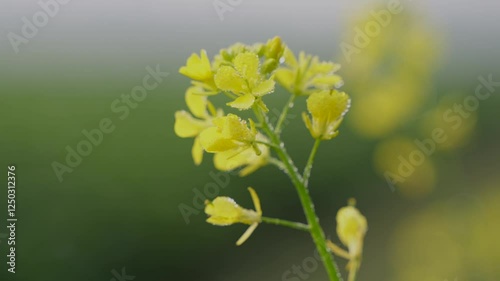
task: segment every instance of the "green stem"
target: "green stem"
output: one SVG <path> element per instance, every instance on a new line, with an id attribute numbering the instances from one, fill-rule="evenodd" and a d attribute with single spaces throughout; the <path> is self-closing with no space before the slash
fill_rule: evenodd
<path id="1" fill-rule="evenodd" d="M 285 171 L 286 171 L 286 170 L 283 163 L 280 160 L 273 157 L 269 157 L 268 162 L 270 164 L 272 164 L 279 168 L 280 170 Z"/>
<path id="2" fill-rule="evenodd" d="M 274 132 L 279 135 L 281 133 L 282 127 L 283 124 L 286 119 L 286 117 L 290 108 L 292 108 L 294 104 L 294 102 L 297 96 L 295 94 L 291 94 L 291 96 L 283 109 L 280 115 L 275 128 Z"/>
<path id="3" fill-rule="evenodd" d="M 277 146 L 275 144 L 266 142 L 264 141 L 260 141 L 256 140 L 253 142 L 260 144 L 267 145 L 267 146 L 276 148 Z"/>
<path id="4" fill-rule="evenodd" d="M 317 152 L 319 145 L 321 142 L 320 138 L 316 139 L 312 149 L 308 160 L 304 170 L 303 176 L 303 180 L 304 184 L 307 188 L 308 185 L 308 182 L 313 164 L 315 156 Z"/>
<path id="5" fill-rule="evenodd" d="M 308 232 L 310 231 L 310 227 L 307 225 L 302 223 L 289 221 L 280 219 L 264 217 L 262 217 L 262 222 L 283 226 L 291 228 Z"/>
<path id="6" fill-rule="evenodd" d="M 268 122 L 265 115 L 261 113 L 257 107 L 254 107 L 254 111 L 261 122 L 263 129 L 270 138 L 272 143 L 276 144 L 275 151 L 279 158 L 282 162 L 287 173 L 295 187 L 299 196 L 307 220 L 310 227 L 309 231 L 315 244 L 319 254 L 327 272 L 330 281 L 338 281 L 340 280 L 338 272 L 332 256 L 327 247 L 324 233 L 319 223 L 319 220 L 315 212 L 313 203 L 308 191 L 296 167 L 293 163 L 291 158 L 287 153 L 285 149 L 281 144 L 281 140 L 277 134 L 275 134 Z"/>

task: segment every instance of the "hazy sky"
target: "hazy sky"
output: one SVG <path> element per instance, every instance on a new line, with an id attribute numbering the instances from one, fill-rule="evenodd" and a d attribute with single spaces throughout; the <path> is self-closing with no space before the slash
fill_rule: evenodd
<path id="1" fill-rule="evenodd" d="M 361 10 L 371 9 L 376 1 L 385 6 L 389 1 L 316 0 L 312 1 L 268 0 L 143 0 L 139 1 L 125 0 L 100 1 L 96 0 L 69 0 L 67 4 L 60 5 L 58 10 L 27 44 L 19 44 L 19 54 L 15 53 L 8 39 L 9 32 L 22 36 L 23 16 L 32 21 L 33 15 L 42 10 L 38 1 L 18 0 L 1 0 L 0 5 L 0 55 L 3 60 L 14 61 L 24 56 L 43 54 L 53 55 L 72 54 L 84 57 L 101 56 L 105 57 L 128 56 L 131 60 L 152 59 L 158 56 L 180 58 L 203 47 L 213 52 L 220 48 L 236 41 L 252 42 L 265 40 L 275 35 L 280 35 L 295 49 L 305 49 L 314 53 L 333 55 L 340 53 L 341 34 L 346 32 L 350 18 Z M 421 16 L 421 20 L 441 33 L 448 45 L 447 54 L 457 60 L 474 57 L 472 64 L 490 64 L 496 66 L 491 57 L 500 58 L 500 20 L 498 16 L 500 9 L 500 0 L 444 0 L 436 1 L 428 0 L 418 1 L 400 0 L 404 8 L 412 8 Z M 214 3 L 233 4 L 230 11 L 224 12 L 222 21 L 214 7 Z M 39 0 L 44 3 L 56 0 Z"/>

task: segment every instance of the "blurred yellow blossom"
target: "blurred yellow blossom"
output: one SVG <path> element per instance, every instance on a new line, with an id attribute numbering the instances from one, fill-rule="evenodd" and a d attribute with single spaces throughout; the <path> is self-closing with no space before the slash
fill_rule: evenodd
<path id="1" fill-rule="evenodd" d="M 368 229 L 367 222 L 366 218 L 362 215 L 356 207 L 352 205 L 350 205 L 340 209 L 337 214 L 336 221 L 337 219 L 337 233 L 339 238 L 344 245 L 348 247 L 349 253 L 351 257 L 360 257 L 362 253 L 364 237 Z"/>
<path id="2" fill-rule="evenodd" d="M 239 239 L 236 244 L 240 245 L 246 241 L 261 221 L 262 212 L 258 196 L 253 188 L 249 187 L 248 189 L 251 195 L 254 205 L 256 211 L 245 209 L 238 205 L 232 198 L 226 197 L 218 197 L 211 201 L 206 201 L 205 212 L 209 217 L 206 222 L 220 226 L 225 226 L 237 223 L 248 224 L 250 226 L 244 234 Z"/>
<path id="3" fill-rule="evenodd" d="M 357 133 L 365 137 L 377 139 L 385 137 L 406 125 L 422 108 L 424 104 L 428 101 L 433 72 L 438 61 L 436 57 L 439 52 L 439 39 L 434 32 L 408 12 L 403 12 L 392 18 L 392 23 L 384 28 L 377 36 L 365 38 L 365 43 L 358 51 L 351 62 L 345 64 L 343 75 L 349 81 L 363 81 L 359 83 L 350 83 L 348 87 L 356 106 L 350 114 L 349 123 Z M 365 26 L 374 19 L 368 9 L 353 26 Z M 346 41 L 350 42 L 354 38 L 360 39 L 359 29 L 353 27 L 354 33 L 347 34 Z M 403 41 L 404 48 L 400 47 Z"/>
<path id="4" fill-rule="evenodd" d="M 330 62 L 321 62 L 317 56 L 307 55 L 303 52 L 299 52 L 299 59 L 297 60 L 291 50 L 286 47 L 284 54 L 285 66 L 278 68 L 275 73 L 277 82 L 290 92 L 296 95 L 308 95 L 316 91 L 326 89 L 330 89 L 338 87 L 342 84 L 342 78 L 335 73 L 340 67 L 341 65 Z"/>
<path id="5" fill-rule="evenodd" d="M 421 147 L 417 146 L 416 141 L 403 136 L 395 136 L 377 144 L 374 154 L 374 160 L 375 168 L 379 175 L 385 178 L 389 186 L 396 187 L 399 192 L 402 196 L 415 199 L 424 197 L 428 195 L 434 190 L 436 179 L 436 172 L 434 162 Z"/>

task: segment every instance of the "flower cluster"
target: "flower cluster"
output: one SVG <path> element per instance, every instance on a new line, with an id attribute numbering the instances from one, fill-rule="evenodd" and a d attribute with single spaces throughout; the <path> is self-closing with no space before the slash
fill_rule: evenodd
<path id="1" fill-rule="evenodd" d="M 297 58 L 278 36 L 263 43 L 248 45 L 238 43 L 222 50 L 211 59 L 203 49 L 199 54 L 192 54 L 179 72 L 192 80 L 185 94 L 185 100 L 189 111 L 182 110 L 175 113 L 175 133 L 181 138 L 194 138 L 192 156 L 196 166 L 202 162 L 204 152 L 213 154 L 214 167 L 222 171 L 229 171 L 240 168 L 239 175 L 245 176 L 268 164 L 276 165 L 288 175 L 299 192 L 302 201 L 307 206 L 313 206 L 307 190 L 312 163 L 320 141 L 331 140 L 339 134 L 338 130 L 350 106 L 350 99 L 347 94 L 338 90 L 342 83 L 342 78 L 335 73 L 340 66 L 332 62 L 321 62 L 318 57 L 301 52 Z M 206 202 L 205 212 L 208 216 L 207 222 L 214 225 L 223 226 L 239 223 L 250 225 L 248 229 L 235 244 L 240 245 L 246 241 L 260 223 L 265 222 L 311 232 L 331 280 L 336 280 L 335 268 L 325 239 L 319 239 L 323 234 L 313 208 L 304 208 L 308 224 L 263 217 L 259 198 L 253 188 L 248 188 L 254 203 L 255 210 L 246 209 L 237 204 L 232 198 L 222 196 Z M 308 162 L 301 175 L 286 150 L 280 136 L 283 123 L 295 99 L 306 97 L 307 109 L 309 113 L 303 112 L 303 120 L 315 142 Z M 337 252 L 347 258 L 358 259 L 361 254 L 363 237 L 366 230 L 366 221 L 353 206 L 340 209 L 338 216 L 338 233 L 341 240 L 349 249 L 349 253 L 337 247 Z M 289 101 L 285 106 L 276 124 L 271 124 L 268 117 L 269 110 L 263 98 L 275 92 L 277 84 L 290 93 Z M 225 110 L 216 107 L 209 99 L 218 94 L 224 94 L 228 99 Z M 247 110 L 254 113 L 255 118 L 242 118 L 239 112 Z"/>
<path id="2" fill-rule="evenodd" d="M 188 58 L 185 66 L 178 71 L 191 79 L 192 86 L 187 89 L 185 97 L 189 112 L 183 110 L 175 113 L 175 132 L 179 137 L 194 138 L 192 156 L 196 166 L 202 162 L 203 152 L 214 153 L 214 166 L 220 170 L 227 171 L 242 167 L 241 176 L 247 175 L 269 163 L 270 155 L 269 146 L 262 144 L 268 142 L 268 138 L 257 130 L 253 119 L 245 121 L 235 114 L 224 114 L 223 109 L 218 109 L 209 101 L 209 97 L 222 93 L 231 99 L 225 105 L 238 110 L 256 109 L 265 113 L 269 110 L 263 100 L 264 96 L 273 93 L 277 82 L 294 95 L 308 95 L 307 104 L 312 120 L 304 113 L 304 121 L 312 136 L 324 140 L 331 139 L 338 134 L 337 129 L 349 107 L 350 99 L 346 94 L 335 89 L 342 84 L 342 79 L 335 72 L 340 66 L 331 62 L 321 62 L 318 57 L 300 52 L 298 59 L 278 36 L 266 42 L 252 45 L 237 43 L 221 51 L 210 60 L 205 50 L 201 50 L 199 55 L 195 53 Z"/>

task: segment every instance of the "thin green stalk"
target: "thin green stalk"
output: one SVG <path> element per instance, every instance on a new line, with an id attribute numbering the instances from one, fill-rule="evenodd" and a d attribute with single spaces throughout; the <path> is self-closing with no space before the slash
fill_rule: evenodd
<path id="1" fill-rule="evenodd" d="M 285 171 L 286 171 L 286 170 L 283 163 L 280 160 L 273 157 L 269 157 L 268 162 L 270 164 L 272 164 L 279 168 L 280 170 Z"/>
<path id="2" fill-rule="evenodd" d="M 287 173 L 295 187 L 299 196 L 307 220 L 310 227 L 310 233 L 329 277 L 329 281 L 338 281 L 340 280 L 338 272 L 332 256 L 327 247 L 324 233 L 319 223 L 319 220 L 315 212 L 313 203 L 307 188 L 304 183 L 301 176 L 293 163 L 291 158 L 287 153 L 284 146 L 280 145 L 281 141 L 278 135 L 274 133 L 265 116 L 260 112 L 258 108 L 254 107 L 254 110 L 257 116 L 260 120 L 263 126 L 263 129 L 270 138 L 272 143 L 276 144 L 275 151 L 279 158 L 283 163 Z"/>
<path id="3" fill-rule="evenodd" d="M 297 96 L 295 94 L 291 94 L 291 96 L 286 104 L 283 109 L 280 115 L 275 128 L 274 132 L 279 135 L 281 132 L 283 124 L 286 119 L 286 117 L 290 108 L 292 108 L 294 104 L 294 102 Z"/>
<path id="4" fill-rule="evenodd" d="M 263 141 L 260 141 L 256 140 L 255 143 L 262 144 L 272 147 L 276 148 L 276 145 L 275 144 Z"/>
<path id="5" fill-rule="evenodd" d="M 264 217 L 262 217 L 262 222 L 283 226 L 291 228 L 308 232 L 310 231 L 310 227 L 307 225 L 302 223 L 289 221 L 280 219 Z"/>
<path id="6" fill-rule="evenodd" d="M 303 180 L 304 184 L 307 188 L 308 185 L 308 182 L 311 172 L 315 156 L 317 152 L 319 146 L 321 142 L 320 138 L 316 139 L 312 149 L 308 160 L 304 170 L 303 176 Z"/>

